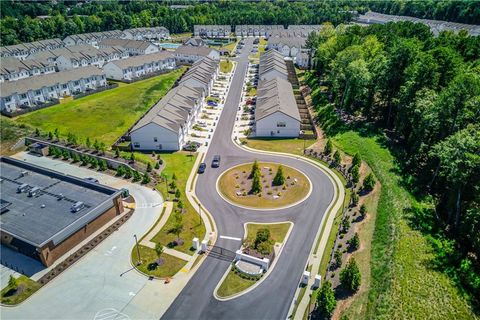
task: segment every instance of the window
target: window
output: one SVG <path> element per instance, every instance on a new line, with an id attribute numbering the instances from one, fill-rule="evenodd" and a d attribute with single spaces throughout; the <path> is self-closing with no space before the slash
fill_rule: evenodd
<path id="1" fill-rule="evenodd" d="M 286 122 L 277 122 L 277 127 L 286 127 Z"/>
<path id="2" fill-rule="evenodd" d="M 40 90 L 36 90 L 35 93 L 36 95 L 40 95 L 41 93 L 41 91 Z"/>
<path id="3" fill-rule="evenodd" d="M 66 89 L 67 88 L 67 84 L 63 84 L 62 87 L 62 88 Z"/>
<path id="4" fill-rule="evenodd" d="M 157 142 L 158 141 L 157 137 L 155 137 L 153 138 L 154 142 Z"/>
<path id="5" fill-rule="evenodd" d="M 11 101 L 11 97 L 7 97 L 5 98 L 6 102 L 10 102 Z"/>
<path id="6" fill-rule="evenodd" d="M 28 96 L 25 94 L 26 93 L 22 94 L 19 96 L 23 99 L 24 99 Z"/>
<path id="7" fill-rule="evenodd" d="M 134 147 L 136 148 L 140 148 L 140 143 L 136 142 L 134 142 Z"/>

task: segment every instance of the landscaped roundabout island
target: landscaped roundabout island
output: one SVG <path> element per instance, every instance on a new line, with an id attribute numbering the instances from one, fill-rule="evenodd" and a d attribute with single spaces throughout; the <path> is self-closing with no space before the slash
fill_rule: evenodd
<path id="1" fill-rule="evenodd" d="M 294 205 L 301 202 L 307 198 L 311 190 L 311 184 L 308 178 L 301 172 L 291 167 L 276 163 L 256 162 L 239 165 L 224 172 L 219 178 L 217 182 L 217 188 L 220 194 L 226 201 L 239 206 L 254 209 L 278 209 Z"/>

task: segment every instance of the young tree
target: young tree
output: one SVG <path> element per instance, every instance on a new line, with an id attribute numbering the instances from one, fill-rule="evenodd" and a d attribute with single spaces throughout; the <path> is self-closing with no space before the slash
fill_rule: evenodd
<path id="1" fill-rule="evenodd" d="M 59 140 L 59 136 L 60 134 L 58 128 L 55 128 L 54 133 L 54 137 L 55 135 L 56 140 Z"/>
<path id="2" fill-rule="evenodd" d="M 132 176 L 132 169 L 131 171 L 130 167 L 125 166 L 124 169 L 125 167 L 125 171 L 124 178 L 126 179 L 130 179 Z"/>
<path id="3" fill-rule="evenodd" d="M 341 271 L 340 276 L 340 281 L 343 287 L 352 292 L 356 292 L 359 288 L 361 283 L 361 275 L 357 264 L 354 258 L 351 258 L 348 262 L 345 268 Z"/>
<path id="4" fill-rule="evenodd" d="M 262 228 L 257 231 L 256 236 L 254 243 L 254 247 L 258 249 L 258 245 L 263 242 L 268 242 L 270 239 L 270 230 L 267 228 Z"/>
<path id="5" fill-rule="evenodd" d="M 104 142 L 100 142 L 99 145 L 99 150 L 102 155 L 105 154 L 106 150 L 106 146 Z"/>
<path id="6" fill-rule="evenodd" d="M 142 178 L 142 184 L 148 184 L 151 180 L 150 176 L 149 176 L 148 172 L 145 172 Z"/>
<path id="7" fill-rule="evenodd" d="M 282 166 L 279 166 L 275 176 L 272 182 L 273 185 L 276 186 L 280 186 L 284 184 L 285 182 L 285 177 L 284 175 Z"/>
<path id="8" fill-rule="evenodd" d="M 120 157 L 120 151 L 118 147 L 115 149 L 115 157 L 118 158 Z"/>
<path id="9" fill-rule="evenodd" d="M 176 190 L 177 189 L 177 185 L 175 181 L 176 180 L 172 180 L 169 184 L 170 189 L 173 193 L 173 190 Z"/>
<path id="10" fill-rule="evenodd" d="M 142 178 L 139 172 L 135 170 L 134 170 L 132 174 L 133 178 L 133 182 L 137 182 L 141 180 Z"/>
<path id="11" fill-rule="evenodd" d="M 183 230 L 183 220 L 181 215 L 177 213 L 176 215 L 175 213 L 175 221 L 173 226 L 170 231 L 171 232 L 176 235 L 177 239 L 177 241 L 180 240 L 180 235 Z"/>
<path id="12" fill-rule="evenodd" d="M 80 161 L 80 158 L 78 154 L 79 153 L 73 152 L 72 157 L 73 163 L 76 163 Z"/>
<path id="13" fill-rule="evenodd" d="M 337 150 L 336 150 L 333 157 L 334 161 L 335 166 L 336 165 L 339 165 L 340 164 L 342 159 L 341 158 L 340 152 Z"/>
<path id="14" fill-rule="evenodd" d="M 333 144 L 331 140 L 329 139 L 328 139 L 324 149 L 324 153 L 328 155 L 330 155 L 332 153 L 333 149 Z"/>
<path id="15" fill-rule="evenodd" d="M 38 136 L 36 137 L 40 136 L 40 132 L 38 128 L 36 128 L 35 131 L 35 136 Z"/>
<path id="16" fill-rule="evenodd" d="M 154 168 L 157 170 L 160 168 L 160 164 L 157 162 L 156 161 Z"/>
<path id="17" fill-rule="evenodd" d="M 350 239 L 349 244 L 349 249 L 353 251 L 357 250 L 358 249 L 360 245 L 360 241 L 358 233 L 355 233 L 353 237 Z"/>
<path id="18" fill-rule="evenodd" d="M 362 218 L 365 218 L 366 214 L 366 208 L 365 204 L 362 204 L 360 207 L 359 212 Z"/>
<path id="19" fill-rule="evenodd" d="M 91 157 L 90 162 L 92 170 L 93 169 L 97 168 L 98 164 L 98 161 L 96 157 Z"/>
<path id="20" fill-rule="evenodd" d="M 181 191 L 177 188 L 175 192 L 175 197 L 176 199 L 180 199 L 181 195 Z"/>
<path id="21" fill-rule="evenodd" d="M 336 307 L 336 301 L 333 289 L 330 282 L 325 281 L 322 285 L 319 293 L 317 297 L 317 307 L 323 319 L 330 319 Z"/>
<path id="22" fill-rule="evenodd" d="M 116 175 L 120 177 L 124 175 L 125 175 L 125 167 L 123 165 L 119 165 L 121 166 L 118 166 L 116 171 Z"/>
<path id="23" fill-rule="evenodd" d="M 172 179 L 173 181 L 177 181 L 177 177 L 175 173 L 172 174 Z"/>
<path id="24" fill-rule="evenodd" d="M 352 206 L 356 207 L 354 206 L 357 206 L 359 199 L 359 197 L 357 193 L 355 192 L 353 192 L 351 197 L 352 205 Z"/>
<path id="25" fill-rule="evenodd" d="M 100 160 L 99 161 L 99 169 L 100 171 L 104 171 L 107 170 L 107 166 L 108 168 L 106 160 L 102 159 Z"/>
<path id="26" fill-rule="evenodd" d="M 157 255 L 157 257 L 159 260 L 164 251 L 164 246 L 160 243 L 156 243 L 155 247 L 155 251 Z"/>
<path id="27" fill-rule="evenodd" d="M 95 139 L 93 145 L 94 150 L 97 152 L 100 150 L 100 145 L 97 139 Z"/>
<path id="28" fill-rule="evenodd" d="M 259 161 L 255 160 L 252 166 L 251 173 L 250 172 L 250 177 L 254 178 L 255 173 L 259 173 L 260 169 L 259 168 L 258 162 Z"/>
<path id="29" fill-rule="evenodd" d="M 335 267 L 337 268 L 341 266 L 342 264 L 342 255 L 341 251 L 337 249 L 334 253 Z"/>
<path id="30" fill-rule="evenodd" d="M 352 160 L 352 168 L 356 166 L 360 166 L 361 164 L 361 160 L 362 162 L 360 154 L 357 152 L 354 156 Z"/>
<path id="31" fill-rule="evenodd" d="M 129 160 L 132 162 L 135 162 L 135 156 L 133 152 L 130 154 Z"/>
<path id="32" fill-rule="evenodd" d="M 262 187 L 260 179 L 260 174 L 257 172 L 255 172 L 253 176 L 251 191 L 251 193 L 256 194 L 260 193 L 262 191 Z"/>
<path id="33" fill-rule="evenodd" d="M 359 167 L 358 165 L 353 167 L 352 166 L 351 172 L 352 176 L 352 180 L 354 184 L 358 183 L 360 175 L 359 174 Z"/>
<path id="34" fill-rule="evenodd" d="M 152 157 L 155 158 L 156 156 L 156 155 L 155 151 L 152 151 Z"/>
<path id="35" fill-rule="evenodd" d="M 87 136 L 86 141 L 85 143 L 87 148 L 90 149 L 91 147 L 91 142 L 89 136 L 88 138 Z"/>
<path id="36" fill-rule="evenodd" d="M 372 173 L 369 173 L 365 178 L 363 182 L 363 187 L 362 189 L 367 192 L 368 192 L 372 191 L 375 186 L 376 183 L 375 178 L 374 178 Z"/>
<path id="37" fill-rule="evenodd" d="M 177 208 L 178 208 L 180 212 L 182 212 L 184 207 L 183 202 L 180 198 L 177 203 Z"/>
<path id="38" fill-rule="evenodd" d="M 48 138 L 49 140 L 53 140 L 53 135 L 51 131 L 49 131 L 48 134 Z"/>
<path id="39" fill-rule="evenodd" d="M 342 221 L 342 229 L 344 233 L 347 233 L 350 227 L 350 221 L 347 215 Z"/>
<path id="40" fill-rule="evenodd" d="M 146 171 L 149 172 L 151 172 L 152 171 L 152 167 L 150 162 L 148 162 L 147 165 Z"/>

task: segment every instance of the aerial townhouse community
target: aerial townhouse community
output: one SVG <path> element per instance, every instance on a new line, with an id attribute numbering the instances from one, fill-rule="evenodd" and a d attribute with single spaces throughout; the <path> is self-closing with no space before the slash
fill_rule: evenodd
<path id="1" fill-rule="evenodd" d="M 230 36 L 231 30 L 231 26 L 229 25 L 195 25 L 194 28 L 194 36 L 199 37 L 225 38 Z"/>

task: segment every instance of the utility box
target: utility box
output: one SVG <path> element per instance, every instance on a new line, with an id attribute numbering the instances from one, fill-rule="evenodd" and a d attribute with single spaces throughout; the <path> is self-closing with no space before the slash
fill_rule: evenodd
<path id="1" fill-rule="evenodd" d="M 195 250 L 198 250 L 200 246 L 199 239 L 195 237 L 194 239 L 193 237 L 192 246 Z"/>
<path id="2" fill-rule="evenodd" d="M 309 280 L 310 274 L 310 272 L 308 271 L 304 271 L 302 277 L 302 284 L 303 284 L 307 285 Z"/>
<path id="3" fill-rule="evenodd" d="M 321 275 L 317 274 L 316 276 L 315 274 L 314 285 L 312 285 L 316 288 L 317 288 L 321 286 Z"/>
<path id="4" fill-rule="evenodd" d="M 208 240 L 203 240 L 201 243 L 201 250 L 202 252 L 206 252 L 207 250 L 207 248 Z"/>

